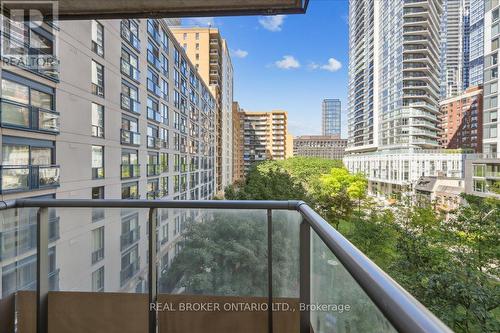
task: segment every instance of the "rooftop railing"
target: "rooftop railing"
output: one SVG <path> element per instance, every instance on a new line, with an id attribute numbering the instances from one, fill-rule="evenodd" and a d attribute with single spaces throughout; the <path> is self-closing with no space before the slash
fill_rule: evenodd
<path id="1" fill-rule="evenodd" d="M 16 323 L 18 332 L 35 331 L 39 333 L 70 330 L 74 332 L 104 331 L 111 327 L 117 332 L 271 332 L 275 331 L 298 332 L 451 332 L 448 328 L 307 205 L 299 201 L 201 201 L 20 199 L 1 203 L 0 212 L 0 241 L 6 226 L 18 225 L 24 215 L 36 216 L 36 265 L 34 281 L 24 281 L 36 292 L 18 291 L 14 294 L 0 294 L 0 316 L 11 313 L 12 317 L 0 317 L 0 330 L 6 331 Z M 49 235 L 49 216 L 59 216 L 60 238 L 51 242 Z M 92 223 L 92 212 L 96 209 L 106 210 L 104 221 Z M 0 267 L 7 275 L 13 262 L 11 257 L 9 262 L 0 261 Z M 24 258 L 18 258 L 17 270 L 21 269 Z M 58 280 L 50 279 L 54 271 L 58 272 Z M 99 261 L 94 261 L 95 251 L 99 251 Z M 5 285 L 3 290 L 16 290 Z M 130 230 L 135 225 L 132 239 Z"/>

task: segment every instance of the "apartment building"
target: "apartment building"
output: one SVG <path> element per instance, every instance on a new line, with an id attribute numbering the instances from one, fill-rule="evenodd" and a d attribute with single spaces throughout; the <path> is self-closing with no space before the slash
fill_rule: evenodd
<path id="1" fill-rule="evenodd" d="M 469 73 L 468 86 L 477 86 L 483 84 L 484 58 L 484 16 L 485 0 L 470 0 L 469 29 L 469 62 L 468 69 Z"/>
<path id="2" fill-rule="evenodd" d="M 422 176 L 432 176 L 442 170 L 455 176 L 463 170 L 462 152 L 431 152 L 439 147 L 439 106 L 440 88 L 441 38 L 440 29 L 443 10 L 442 1 L 434 0 L 411 1 L 393 0 L 369 1 L 350 1 L 349 19 L 350 23 L 350 38 L 348 129 L 348 145 L 344 162 L 350 171 L 364 173 L 370 181 L 369 189 L 378 194 L 391 195 L 392 190 L 411 192 L 413 184 Z"/>
<path id="3" fill-rule="evenodd" d="M 293 141 L 293 156 L 314 157 L 329 159 L 340 160 L 344 157 L 346 146 L 347 148 L 347 139 L 341 139 L 339 135 L 322 136 L 316 135 L 306 135 L 304 136 L 295 137 Z"/>
<path id="4" fill-rule="evenodd" d="M 337 135 L 341 135 L 341 101 L 338 99 L 324 99 L 322 103 L 322 133 L 324 136 Z"/>
<path id="5" fill-rule="evenodd" d="M 241 126 L 241 121 L 240 116 L 242 111 L 240 107 L 238 102 L 234 101 L 232 107 L 232 117 L 233 127 L 232 131 L 233 137 L 233 159 L 232 163 L 233 171 L 233 183 L 240 180 L 244 178 L 243 152 L 243 134 Z"/>
<path id="6" fill-rule="evenodd" d="M 251 112 L 241 109 L 239 113 L 240 123 L 240 128 L 243 139 L 243 171 L 248 172 L 252 165 L 256 162 L 267 160 L 282 160 L 293 156 L 293 138 L 288 132 L 288 117 L 287 112 L 278 110 L 267 112 Z"/>
<path id="7" fill-rule="evenodd" d="M 216 99 L 217 105 L 217 120 L 216 124 L 217 132 L 216 168 L 217 172 L 216 175 L 217 191 L 220 192 L 228 185 L 232 184 L 232 148 L 233 150 L 232 125 L 233 81 L 233 67 L 226 40 L 223 39 L 218 29 L 209 27 L 178 27 L 172 27 L 172 32 L 185 51 L 191 61 L 196 67 L 201 78 L 207 83 Z"/>
<path id="8" fill-rule="evenodd" d="M 443 6 L 442 39 L 443 49 L 441 55 L 443 72 L 441 76 L 442 80 L 441 84 L 442 94 L 442 98 L 449 98 L 461 94 L 465 87 L 468 87 L 469 73 L 469 56 L 470 22 L 470 0 L 443 0 Z"/>
<path id="9" fill-rule="evenodd" d="M 470 87 L 464 93 L 454 97 L 449 98 L 440 102 L 440 108 L 441 112 L 440 117 L 441 122 L 440 135 L 440 143 L 443 148 L 452 149 L 470 149 L 470 152 L 478 153 L 482 152 L 483 118 L 483 94 L 482 87 Z"/>
<path id="10" fill-rule="evenodd" d="M 486 156 L 472 156 L 465 161 L 465 191 L 466 193 L 482 197 L 492 197 L 500 199 L 500 159 Z"/>
<path id="11" fill-rule="evenodd" d="M 39 68 L 25 68 L 2 65 L 1 120 L 0 134 L 2 158 L 1 173 L 1 199 L 44 197 L 63 199 L 83 198 L 90 199 L 212 199 L 215 193 L 215 138 L 216 100 L 163 20 L 64 21 L 60 23 L 58 39 L 59 74 Z M 65 290 L 71 283 L 73 290 L 94 291 L 134 291 L 143 292 L 146 287 L 148 243 L 139 241 L 147 238 L 147 210 L 117 210 L 83 209 L 76 211 L 50 209 L 50 264 L 51 290 Z M 36 210 L 25 209 L 19 211 L 21 223 L 15 224 L 7 217 L 0 223 L 0 242 L 5 250 L 0 260 L 1 291 L 5 296 L 15 290 L 34 288 L 36 261 Z M 158 211 L 158 231 L 162 246 L 159 253 L 163 265 L 168 265 L 180 248 L 177 240 L 191 215 L 172 210 Z M 46 44 L 54 43 L 49 27 L 30 31 L 28 40 L 16 42 L 32 47 L 40 44 L 40 39 Z M 72 223 L 58 224 L 61 218 Z"/>

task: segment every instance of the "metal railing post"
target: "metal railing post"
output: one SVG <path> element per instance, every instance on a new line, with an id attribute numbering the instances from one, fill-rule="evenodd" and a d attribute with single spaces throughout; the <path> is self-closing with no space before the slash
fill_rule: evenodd
<path id="1" fill-rule="evenodd" d="M 267 213 L 267 236 L 268 258 L 268 316 L 268 332 L 271 333 L 273 332 L 273 311 L 272 307 L 273 303 L 273 295 L 272 262 L 272 229 L 273 231 L 272 222 L 272 210 L 268 208 Z"/>
<path id="2" fill-rule="evenodd" d="M 300 251 L 299 257 L 300 275 L 300 299 L 299 310 L 301 305 L 306 305 L 306 311 L 300 311 L 300 333 L 310 333 L 310 313 L 309 309 L 310 299 L 310 256 L 311 252 L 310 235 L 310 226 L 307 221 L 303 220 L 300 225 L 300 243 L 299 247 Z"/>
<path id="3" fill-rule="evenodd" d="M 157 255 L 157 236 L 156 232 L 157 226 L 157 208 L 150 208 L 149 211 L 148 227 L 149 231 L 149 242 L 148 247 L 149 251 L 148 266 L 148 283 L 149 305 L 149 333 L 156 333 L 157 319 L 156 306 L 151 306 L 157 302 L 157 271 L 156 267 Z"/>
<path id="4" fill-rule="evenodd" d="M 37 333 L 48 333 L 48 301 L 49 283 L 48 279 L 49 269 L 49 257 L 48 253 L 49 235 L 48 208 L 44 207 L 38 208 L 37 217 L 37 278 L 36 301 L 36 321 Z"/>

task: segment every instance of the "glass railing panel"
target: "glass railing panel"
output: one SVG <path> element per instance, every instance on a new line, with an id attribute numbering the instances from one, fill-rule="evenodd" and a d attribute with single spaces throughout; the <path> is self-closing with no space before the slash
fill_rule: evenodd
<path id="1" fill-rule="evenodd" d="M 337 258 L 315 232 L 311 229 L 311 254 L 310 258 L 311 264 L 310 278 L 311 284 L 310 293 L 310 322 L 315 333 L 338 332 L 397 332 L 390 323 Z"/>
<path id="2" fill-rule="evenodd" d="M 18 166 L 20 167 L 12 166 L 1 166 L 1 188 L 2 192 L 9 191 L 23 191 L 28 190 L 30 185 L 29 181 L 30 175 L 30 168 L 27 166 Z"/>

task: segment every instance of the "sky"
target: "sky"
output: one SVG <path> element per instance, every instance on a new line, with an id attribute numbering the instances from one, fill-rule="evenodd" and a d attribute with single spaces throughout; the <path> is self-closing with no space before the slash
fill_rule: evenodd
<path id="1" fill-rule="evenodd" d="M 326 98 L 339 98 L 342 103 L 342 137 L 346 138 L 347 132 L 348 39 L 348 0 L 311 0 L 306 14 L 300 15 L 199 18 L 183 19 L 183 25 L 192 26 L 205 26 L 209 24 L 220 29 L 222 37 L 228 41 L 234 69 L 234 100 L 239 102 L 240 107 L 248 111 L 268 111 L 276 109 L 288 111 L 290 133 L 295 136 L 321 134 L 321 101 Z"/>

